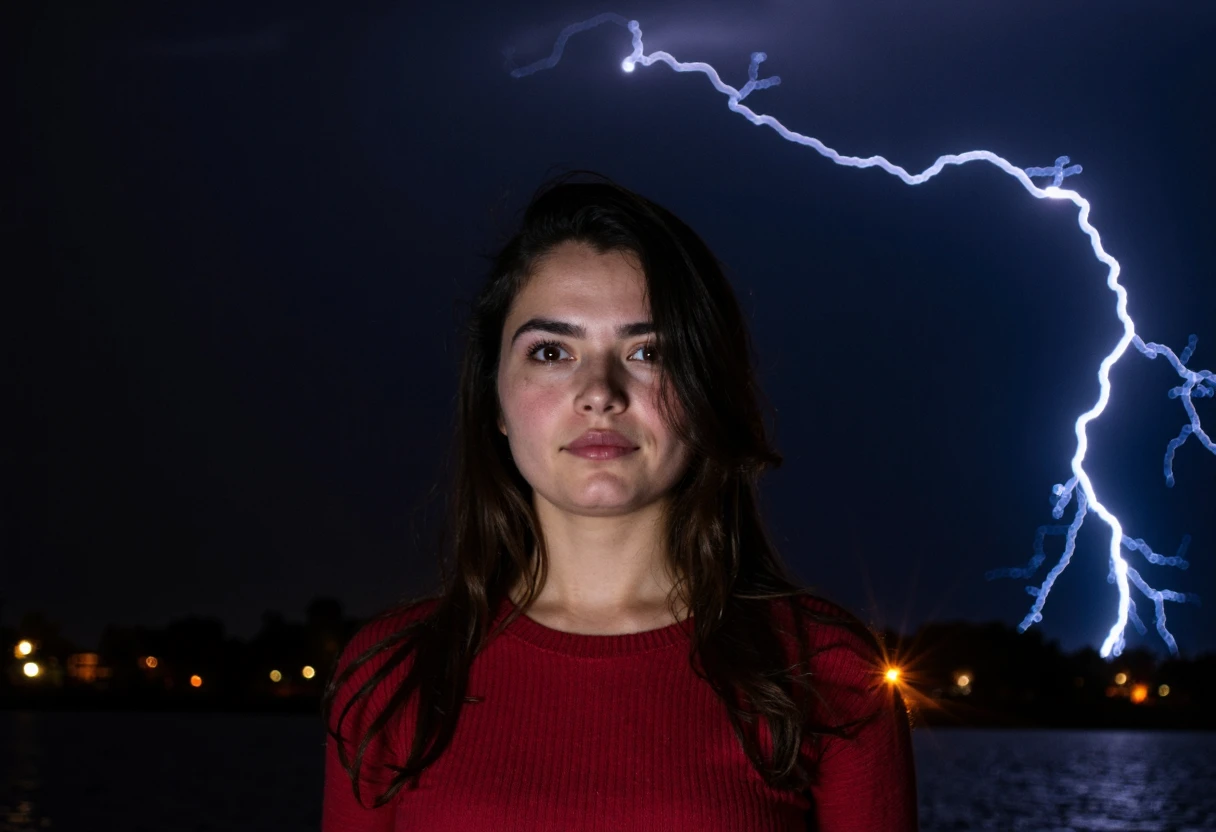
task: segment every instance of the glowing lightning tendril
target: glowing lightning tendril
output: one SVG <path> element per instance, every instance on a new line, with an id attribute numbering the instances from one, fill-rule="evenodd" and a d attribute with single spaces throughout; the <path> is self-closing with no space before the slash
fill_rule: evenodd
<path id="1" fill-rule="evenodd" d="M 1108 266 L 1107 286 L 1116 294 L 1116 313 L 1123 325 L 1123 335 L 1098 368 L 1100 393 L 1094 406 L 1076 419 L 1077 448 L 1071 462 L 1072 478 L 1052 487 L 1053 516 L 1058 520 L 1076 491 L 1077 503 L 1072 523 L 1067 526 L 1041 526 L 1037 532 L 1034 555 L 1026 567 L 988 571 L 987 577 L 1031 577 L 1046 557 L 1042 546 L 1045 535 L 1063 535 L 1066 539 L 1063 555 L 1039 586 L 1025 587 L 1035 599 L 1030 611 L 1018 627 L 1021 632 L 1042 619 L 1042 609 L 1053 583 L 1072 558 L 1077 533 L 1091 508 L 1111 528 L 1109 582 L 1117 584 L 1119 592 L 1118 616 L 1101 648 L 1101 657 L 1119 656 L 1125 644 L 1124 633 L 1129 617 L 1142 635 L 1146 630 L 1130 597 L 1129 582 L 1154 603 L 1157 630 L 1174 655 L 1179 650 L 1167 627 L 1163 601 L 1199 601 L 1196 595 L 1151 588 L 1121 556 L 1120 546 L 1141 552 L 1150 563 L 1187 569 L 1185 553 L 1190 538 L 1185 536 L 1175 557 L 1157 554 L 1142 540 L 1125 536 L 1120 522 L 1097 498 L 1094 487 L 1083 465 L 1088 445 L 1086 425 L 1104 411 L 1110 395 L 1109 369 L 1122 357 L 1129 343 L 1151 360 L 1163 354 L 1184 382 L 1168 391 L 1169 398 L 1180 398 L 1189 420 L 1167 446 L 1164 462 L 1166 484 L 1174 486 L 1172 466 L 1175 450 L 1193 434 L 1202 445 L 1216 455 L 1216 444 L 1203 430 L 1192 398 L 1216 397 L 1216 374 L 1208 370 L 1192 371 L 1186 365 L 1195 349 L 1197 338 L 1193 334 L 1179 356 L 1162 344 L 1143 342 L 1127 312 L 1127 293 L 1118 280 L 1121 265 L 1103 249 L 1098 231 L 1088 222 L 1090 204 L 1075 191 L 1061 187 L 1065 178 L 1082 172 L 1081 165 L 1068 165 L 1069 157 L 1060 155 L 1052 166 L 1021 168 L 986 150 L 940 156 L 932 166 L 915 175 L 877 155 L 864 158 L 841 155 L 815 138 L 791 131 L 771 116 L 756 113 L 740 102 L 754 91 L 778 85 L 780 77 L 758 78 L 759 66 L 768 57 L 762 52 L 752 53 L 748 72 L 749 80 L 741 90 L 724 83 L 711 65 L 701 62 L 680 62 L 664 50 L 644 55 L 640 25 L 617 14 L 606 13 L 563 28 L 549 57 L 511 70 L 512 77 L 521 78 L 558 64 L 569 36 L 610 22 L 627 28 L 632 36 L 633 52 L 620 64 L 626 72 L 661 61 L 677 72 L 702 72 L 717 90 L 727 96 L 727 107 L 755 124 L 770 127 L 786 140 L 811 148 L 839 165 L 863 168 L 876 166 L 911 185 L 923 183 L 948 166 L 986 160 L 1014 178 L 1035 198 L 1068 199 L 1079 208 L 1078 225 L 1089 238 L 1096 258 Z M 1030 178 L 1051 176 L 1053 181 L 1043 189 L 1036 186 Z"/>

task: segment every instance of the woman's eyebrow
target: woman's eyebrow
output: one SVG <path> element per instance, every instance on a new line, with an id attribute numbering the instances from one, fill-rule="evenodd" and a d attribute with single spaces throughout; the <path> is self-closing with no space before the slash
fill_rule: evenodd
<path id="1" fill-rule="evenodd" d="M 512 346 L 522 334 L 531 331 L 540 331 L 567 337 L 582 339 L 586 337 L 586 331 L 583 326 L 566 322 L 543 318 L 534 317 L 522 324 L 515 332 L 511 340 Z M 622 338 L 654 333 L 655 329 L 652 322 L 635 322 L 619 325 L 616 329 L 617 336 Z"/>

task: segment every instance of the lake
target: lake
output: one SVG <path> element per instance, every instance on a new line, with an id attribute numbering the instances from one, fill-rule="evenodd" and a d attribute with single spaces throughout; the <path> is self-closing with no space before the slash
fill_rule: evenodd
<path id="1" fill-rule="evenodd" d="M 319 829 L 324 736 L 318 716 L 149 713 L 40 713 L 5 711 L 0 712 L 0 832 L 121 829 L 125 832 L 260 832 Z M 914 732 L 923 830 L 1162 832 L 1216 831 L 1216 734 L 1118 731 L 1008 731 L 949 728 L 921 729 Z"/>

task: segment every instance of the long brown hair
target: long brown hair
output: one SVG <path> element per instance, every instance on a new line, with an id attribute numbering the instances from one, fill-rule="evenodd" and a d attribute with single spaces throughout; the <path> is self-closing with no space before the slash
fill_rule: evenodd
<path id="1" fill-rule="evenodd" d="M 578 170 L 549 180 L 532 196 L 517 231 L 493 257 L 489 273 L 471 306 L 459 383 L 447 516 L 439 535 L 441 586 L 434 609 L 355 656 L 326 686 L 321 710 L 359 800 L 359 772 L 367 746 L 417 690 L 418 716 L 408 756 L 374 807 L 390 801 L 403 785 L 414 789 L 420 774 L 449 746 L 463 703 L 480 701 L 464 695 L 471 662 L 488 641 L 531 605 L 544 584 L 548 556 L 528 484 L 513 463 L 506 438 L 498 430 L 497 374 L 502 330 L 511 305 L 540 259 L 567 240 L 588 244 L 598 252 L 628 251 L 640 260 L 659 352 L 660 415 L 692 452 L 689 466 L 670 494 L 665 522 L 669 568 L 677 580 L 667 600 L 674 617 L 680 601 L 695 620 L 688 657 L 694 672 L 714 688 L 751 763 L 772 788 L 802 790 L 810 776 L 798 760 L 803 735 L 844 736 L 861 721 L 833 726 L 807 724 L 811 696 L 805 618 L 852 630 L 879 654 L 876 637 L 855 617 L 817 613 L 792 599 L 814 595 L 795 581 L 769 540 L 755 496 L 760 473 L 783 462 L 768 440 L 759 405 L 760 393 L 752 367 L 752 346 L 742 311 L 720 263 L 698 235 L 668 210 L 598 174 Z M 359 742 L 353 762 L 346 759 L 338 730 L 349 709 L 412 655 L 410 670 Z M 802 659 L 790 667 L 768 601 L 789 598 Z M 329 728 L 336 693 L 357 668 L 384 653 L 383 664 L 345 704 L 336 728 Z M 525 598 L 492 634 L 488 631 L 496 605 L 521 577 L 526 587 Z M 766 720 L 772 741 L 772 759 L 762 759 L 756 719 Z M 406 601 L 376 617 L 390 618 L 418 601 Z"/>

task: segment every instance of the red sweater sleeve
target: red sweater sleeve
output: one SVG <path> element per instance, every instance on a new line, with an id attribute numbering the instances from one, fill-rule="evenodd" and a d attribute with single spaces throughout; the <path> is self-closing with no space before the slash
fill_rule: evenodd
<path id="1" fill-rule="evenodd" d="M 322 832 L 390 832 L 394 829 L 395 799 L 376 809 L 370 808 L 378 796 L 383 794 L 391 780 L 391 773 L 382 767 L 384 761 L 398 761 L 396 743 L 391 740 L 392 721 L 367 745 L 359 777 L 360 787 L 359 801 L 355 798 L 351 777 L 343 768 L 338 755 L 338 742 L 327 730 L 322 818 Z M 383 682 L 370 693 L 359 699 L 343 719 L 340 732 L 347 762 L 351 763 L 368 726 L 380 712 L 386 697 L 387 685 Z M 358 631 L 342 652 L 335 673 L 335 678 L 360 654 L 392 631 L 384 622 L 374 622 Z M 335 697 L 333 710 L 326 720 L 327 728 L 336 730 L 342 710 L 362 684 L 374 673 L 380 657 L 363 664 L 343 685 Z"/>
<path id="2" fill-rule="evenodd" d="M 827 693 L 836 720 L 872 717 L 845 737 L 829 737 L 823 744 L 816 774 L 811 786 L 812 808 L 807 828 L 819 832 L 915 832 L 918 828 L 917 791 L 908 715 L 897 684 L 886 682 L 881 659 L 858 638 L 850 635 L 847 645 L 827 651 L 834 668 Z"/>

